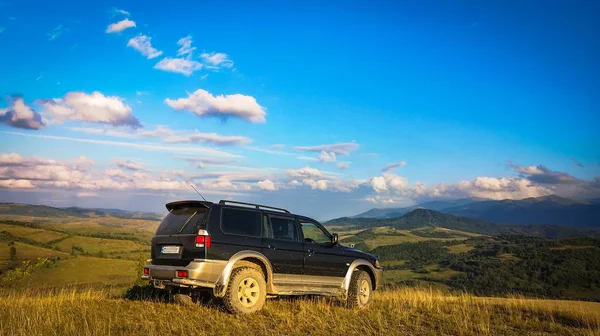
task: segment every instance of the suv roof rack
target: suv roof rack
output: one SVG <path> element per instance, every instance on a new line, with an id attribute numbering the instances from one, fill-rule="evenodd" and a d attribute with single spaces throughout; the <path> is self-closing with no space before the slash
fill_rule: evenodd
<path id="1" fill-rule="evenodd" d="M 236 201 L 226 200 L 222 200 L 218 203 L 221 205 L 224 205 L 228 203 L 242 205 L 255 207 L 257 209 L 261 209 L 261 208 L 279 211 L 290 214 L 290 211 L 286 210 L 286 209 L 269 206 L 262 205 L 250 203 Z"/>

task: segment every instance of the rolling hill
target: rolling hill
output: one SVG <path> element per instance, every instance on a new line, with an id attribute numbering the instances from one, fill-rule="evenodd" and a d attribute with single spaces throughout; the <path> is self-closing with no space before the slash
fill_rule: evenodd
<path id="1" fill-rule="evenodd" d="M 353 218 L 391 218 L 400 217 L 416 209 L 420 209 L 441 210 L 447 208 L 459 206 L 482 201 L 489 200 L 484 198 L 463 198 L 465 199 L 445 200 L 437 200 L 421 203 L 410 207 L 394 208 L 374 208 L 360 214 L 350 217 Z"/>
<path id="2" fill-rule="evenodd" d="M 443 213 L 472 218 L 499 223 L 521 225 L 529 225 L 546 224 L 561 225 L 589 229 L 600 229 L 600 203 L 595 199 L 585 202 L 550 195 L 541 197 L 518 200 L 493 200 L 478 198 L 469 198 L 454 200 L 439 200 L 422 203 L 411 207 L 397 208 L 373 209 L 349 218 L 356 219 L 380 219 L 400 217 L 416 209 L 426 209 L 439 211 Z"/>
<path id="3" fill-rule="evenodd" d="M 135 212 L 117 209 L 91 209 L 75 207 L 58 208 L 42 205 L 35 205 L 16 203 L 0 203 L 0 215 L 15 215 L 39 217 L 52 217 L 56 218 L 77 217 L 81 218 L 100 217 L 105 217 L 110 216 L 120 218 L 142 219 L 151 220 L 157 220 L 161 219 L 163 215 L 159 213 L 151 213 Z"/>
<path id="4" fill-rule="evenodd" d="M 424 209 L 416 209 L 399 218 L 379 219 L 355 218 L 341 218 L 324 223 L 329 226 L 351 226 L 355 228 L 360 228 L 367 229 L 379 227 L 390 227 L 400 230 L 411 230 L 426 227 L 437 227 L 479 234 L 490 235 L 509 234 L 533 236 L 548 239 L 555 239 L 581 237 L 595 237 L 600 236 L 600 232 L 592 230 L 576 228 L 558 225 L 520 225 L 500 224 L 478 219 L 465 217 L 461 217 L 432 210 Z"/>
<path id="5" fill-rule="evenodd" d="M 520 225 L 547 224 L 557 224 L 579 228 L 594 229 L 600 229 L 600 204 L 590 204 L 586 202 L 580 202 L 552 195 L 543 197 L 514 200 L 489 201 L 477 202 L 449 208 L 441 209 L 442 212 L 459 216 L 479 219 L 501 223 Z"/>

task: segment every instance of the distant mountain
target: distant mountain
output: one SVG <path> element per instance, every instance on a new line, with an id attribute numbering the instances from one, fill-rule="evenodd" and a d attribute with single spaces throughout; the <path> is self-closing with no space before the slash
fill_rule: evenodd
<path id="1" fill-rule="evenodd" d="M 542 197 L 532 198 L 528 198 L 520 200 L 482 201 L 439 210 L 444 213 L 465 217 L 475 218 L 500 223 L 523 225 L 542 224 L 556 224 L 580 228 L 595 229 L 600 229 L 600 204 L 591 204 L 588 202 L 582 202 L 552 195 Z"/>
<path id="2" fill-rule="evenodd" d="M 600 204 L 600 198 L 594 198 L 596 199 L 592 199 L 588 200 L 588 203 L 591 204 Z"/>
<path id="3" fill-rule="evenodd" d="M 349 225 L 359 228 L 392 227 L 401 230 L 411 230 L 426 227 L 438 227 L 480 234 L 489 235 L 510 234 L 532 236 L 548 239 L 559 239 L 581 237 L 600 237 L 600 231 L 581 229 L 571 227 L 556 225 L 518 225 L 500 224 L 478 219 L 459 217 L 432 210 L 424 209 L 416 209 L 399 218 L 383 219 L 349 218 L 341 218 L 324 223 L 329 226 L 334 225 Z"/>
<path id="4" fill-rule="evenodd" d="M 353 218 L 391 218 L 400 217 L 416 209 L 421 209 L 440 210 L 448 208 L 489 200 L 484 198 L 474 198 L 455 199 L 449 200 L 434 200 L 408 207 L 396 208 L 374 208 L 360 214 L 351 217 Z"/>
<path id="5" fill-rule="evenodd" d="M 111 216 L 121 218 L 128 218 L 154 220 L 162 219 L 162 214 L 156 213 L 152 213 L 134 212 L 117 209 L 91 209 L 75 207 L 59 208 L 41 205 L 34 205 L 15 203 L 0 203 L 0 215 L 19 215 L 37 217 L 78 217 L 82 218 Z"/>

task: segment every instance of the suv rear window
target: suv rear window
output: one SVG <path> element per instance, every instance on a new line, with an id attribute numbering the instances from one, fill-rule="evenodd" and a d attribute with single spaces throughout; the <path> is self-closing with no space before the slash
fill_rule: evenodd
<path id="1" fill-rule="evenodd" d="M 163 220 L 157 230 L 156 235 L 188 234 L 196 233 L 197 223 L 202 220 L 207 213 L 209 209 L 205 207 L 179 207 L 171 210 Z"/>
<path id="2" fill-rule="evenodd" d="M 223 208 L 221 219 L 221 227 L 224 233 L 233 234 L 256 237 L 261 237 L 260 213 L 255 211 L 229 208 Z"/>

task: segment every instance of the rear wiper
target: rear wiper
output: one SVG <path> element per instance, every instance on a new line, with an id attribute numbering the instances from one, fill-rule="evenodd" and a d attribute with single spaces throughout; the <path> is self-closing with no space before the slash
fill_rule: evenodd
<path id="1" fill-rule="evenodd" d="M 176 234 L 180 234 L 185 228 L 191 220 L 198 212 L 197 211 L 193 213 L 186 221 L 180 229 Z"/>

